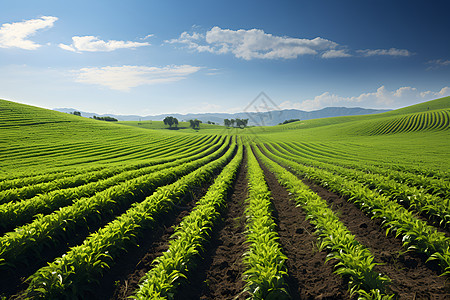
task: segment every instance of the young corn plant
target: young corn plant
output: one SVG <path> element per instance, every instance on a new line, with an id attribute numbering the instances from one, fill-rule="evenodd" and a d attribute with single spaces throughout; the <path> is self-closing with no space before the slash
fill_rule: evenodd
<path id="1" fill-rule="evenodd" d="M 364 297 L 372 295 L 380 295 L 381 299 L 391 299 L 395 296 L 388 293 L 388 286 L 390 279 L 386 276 L 378 273 L 373 269 L 379 264 L 374 262 L 374 257 L 367 248 L 360 244 L 329 207 L 325 201 L 312 191 L 300 180 L 296 176 L 262 154 L 258 148 L 254 147 L 256 154 L 262 161 L 276 176 L 279 182 L 291 193 L 297 204 L 303 208 L 307 214 L 307 217 L 315 227 L 320 243 L 320 249 L 326 249 L 329 253 L 326 260 L 336 260 L 335 272 L 348 280 L 350 294 L 365 299 Z"/>
<path id="2" fill-rule="evenodd" d="M 247 150 L 248 168 L 249 196 L 247 200 L 246 217 L 247 215 L 247 228 L 246 232 L 247 238 L 248 250 L 244 255 L 244 263 L 246 267 L 244 274 L 244 281 L 246 281 L 246 286 L 245 290 L 250 293 L 253 299 L 289 299 L 288 288 L 286 280 L 287 274 L 286 266 L 285 262 L 287 258 L 282 252 L 281 246 L 278 241 L 279 238 L 276 232 L 276 225 L 272 217 L 272 213 L 271 194 L 265 181 L 263 172 L 250 148 Z"/>
<path id="3" fill-rule="evenodd" d="M 296 163 L 275 154 L 269 151 L 265 151 L 267 156 L 281 163 L 297 174 L 306 177 L 327 188 L 347 198 L 348 200 L 353 202 L 373 218 L 377 218 L 382 220 L 382 226 L 386 228 L 386 233 L 393 232 L 397 237 L 401 237 L 405 248 L 409 250 L 413 250 L 424 254 L 433 260 L 437 260 L 443 271 L 443 273 L 448 275 L 450 270 L 450 262 L 448 250 L 450 246 L 450 240 L 444 233 L 440 232 L 434 227 L 429 225 L 424 221 L 419 219 L 412 213 L 399 204 L 359 183 L 324 170 L 310 167 Z"/>
<path id="4" fill-rule="evenodd" d="M 141 284 L 135 294 L 134 299 L 173 299 L 179 285 L 183 284 L 195 267 L 195 260 L 203 250 L 203 246 L 206 240 L 208 240 L 213 227 L 219 218 L 221 212 L 225 206 L 225 202 L 227 194 L 231 187 L 242 159 L 243 150 L 241 145 L 235 157 L 227 166 L 226 166 L 216 179 L 204 197 L 200 199 L 192 212 L 184 218 L 171 238 L 169 249 L 154 261 L 154 268 L 149 271 L 141 280 Z"/>
<path id="5" fill-rule="evenodd" d="M 80 296 L 85 289 L 92 288 L 91 283 L 95 283 L 116 259 L 121 256 L 128 247 L 136 245 L 139 234 L 146 228 L 153 228 L 158 217 L 168 213 L 174 205 L 178 203 L 182 196 L 186 194 L 191 186 L 196 186 L 208 180 L 229 161 L 235 152 L 235 144 L 221 157 L 183 177 L 174 183 L 160 188 L 152 195 L 140 203 L 135 204 L 125 213 L 86 239 L 82 245 L 71 248 L 68 253 L 47 266 L 40 269 L 29 278 L 30 284 L 24 295 L 25 298 L 55 298 Z"/>
<path id="6" fill-rule="evenodd" d="M 212 154 L 192 162 L 185 163 L 177 166 L 142 176 L 116 185 L 89 198 L 83 198 L 77 201 L 73 205 L 64 207 L 49 215 L 37 217 L 33 222 L 18 228 L 13 232 L 9 232 L 0 238 L 0 268 L 20 265 L 31 259 L 35 259 L 45 248 L 46 243 L 57 243 L 68 239 L 77 226 L 87 226 L 115 214 L 120 206 L 127 206 L 143 200 L 160 186 L 172 183 L 179 178 L 218 158 L 224 154 L 229 146 L 226 142 L 216 151 Z"/>

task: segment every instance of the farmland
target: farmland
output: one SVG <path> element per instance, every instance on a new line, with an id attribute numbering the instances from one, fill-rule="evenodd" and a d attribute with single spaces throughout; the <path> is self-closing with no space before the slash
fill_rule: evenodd
<path id="1" fill-rule="evenodd" d="M 0 100 L 0 296 L 7 299 L 129 299 L 341 299 L 449 299 L 450 292 L 450 96 L 377 115 L 342 117 L 301 121 L 270 127 L 226 128 L 222 126 L 202 124 L 200 131 L 191 129 L 183 122 L 178 130 L 169 130 L 159 122 L 105 122 Z"/>

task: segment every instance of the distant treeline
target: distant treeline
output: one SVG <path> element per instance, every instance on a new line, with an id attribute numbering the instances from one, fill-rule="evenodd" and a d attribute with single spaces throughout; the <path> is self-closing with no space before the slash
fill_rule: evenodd
<path id="1" fill-rule="evenodd" d="M 300 121 L 300 119 L 288 119 L 290 120 L 285 120 L 284 122 L 277 124 L 279 125 L 286 124 L 294 122 Z"/>
<path id="2" fill-rule="evenodd" d="M 98 120 L 107 121 L 111 121 L 115 122 L 119 120 L 118 119 L 111 117 L 107 116 L 105 117 L 98 117 L 94 115 L 92 118 Z"/>

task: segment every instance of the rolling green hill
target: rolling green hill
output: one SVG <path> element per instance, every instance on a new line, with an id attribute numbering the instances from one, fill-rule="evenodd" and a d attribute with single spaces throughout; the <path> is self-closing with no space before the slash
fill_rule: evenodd
<path id="1" fill-rule="evenodd" d="M 192 142 L 197 139 L 205 139 L 210 135 L 233 135 L 248 136 L 258 142 L 281 141 L 292 141 L 325 145 L 329 149 L 341 149 L 357 158 L 379 159 L 383 161 L 403 163 L 409 166 L 425 164 L 429 167 L 444 170 L 450 168 L 449 143 L 450 96 L 380 114 L 316 119 L 269 127 L 252 127 L 244 129 L 228 128 L 216 125 L 201 124 L 201 130 L 194 130 L 188 127 L 188 123 L 179 123 L 180 130 L 169 130 L 162 122 L 152 121 L 114 123 L 95 120 L 3 100 L 0 100 L 0 165 L 0 172 L 5 174 L 19 172 L 45 172 L 45 169 L 66 168 L 92 167 L 99 163 L 118 164 L 141 161 L 153 157 L 159 143 L 174 143 L 178 141 Z"/>
<path id="2" fill-rule="evenodd" d="M 226 128 L 222 126 L 202 124 L 200 131 L 187 128 L 169 130 L 160 122 L 111 123 L 0 100 L 0 279 L 0 298 L 5 299 L 110 299 L 108 295 L 124 289 L 147 300 L 174 294 L 179 286 L 189 281 L 199 260 L 206 255 L 222 271 L 229 272 L 231 265 L 222 267 L 229 256 L 224 250 L 247 243 L 249 248 L 236 248 L 234 259 L 243 259 L 242 274 L 251 274 L 258 290 L 262 287 L 288 292 L 283 276 L 288 276 L 283 261 L 290 256 L 300 269 L 310 264 L 309 254 L 314 254 L 317 268 L 331 258 L 336 272 L 328 269 L 327 280 L 347 280 L 354 295 L 369 295 L 368 299 L 397 296 L 409 299 L 419 294 L 428 295 L 428 284 L 421 281 L 426 277 L 439 284 L 436 294 L 447 293 L 450 270 L 450 239 L 447 234 L 450 227 L 450 158 L 449 97 L 394 111 L 376 115 L 317 119 L 270 127 Z M 425 275 L 422 257 L 434 258 L 439 270 Z M 209 242 L 216 234 L 244 239 L 221 243 Z M 405 254 L 418 265 L 414 268 L 405 258 L 385 261 L 383 257 L 399 257 Z M 409 276 L 407 288 L 395 282 L 396 278 Z M 380 260 L 391 271 L 375 270 Z M 278 222 L 290 230 L 278 231 L 274 211 Z M 307 246 L 311 246 L 302 257 L 294 256 Z M 351 281 L 346 275 L 359 274 Z M 162 244 L 168 246 L 161 256 Z M 391 286 L 386 284 L 395 273 Z M 273 279 L 281 284 L 274 288 Z M 412 293 L 409 287 L 419 285 Z M 220 243 L 221 251 L 214 251 Z"/>

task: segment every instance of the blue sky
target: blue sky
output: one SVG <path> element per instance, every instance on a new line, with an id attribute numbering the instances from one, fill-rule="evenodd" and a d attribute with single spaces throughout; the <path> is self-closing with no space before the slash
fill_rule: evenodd
<path id="1" fill-rule="evenodd" d="M 240 112 L 263 90 L 279 108 L 314 110 L 329 106 L 377 108 L 397 108 L 450 95 L 450 21 L 448 17 L 449 1 L 358 0 L 272 1 L 23 1 L 0 1 L 0 98 L 47 108 L 68 107 L 98 113 L 131 114 L 147 115 L 169 113 L 210 112 Z"/>

